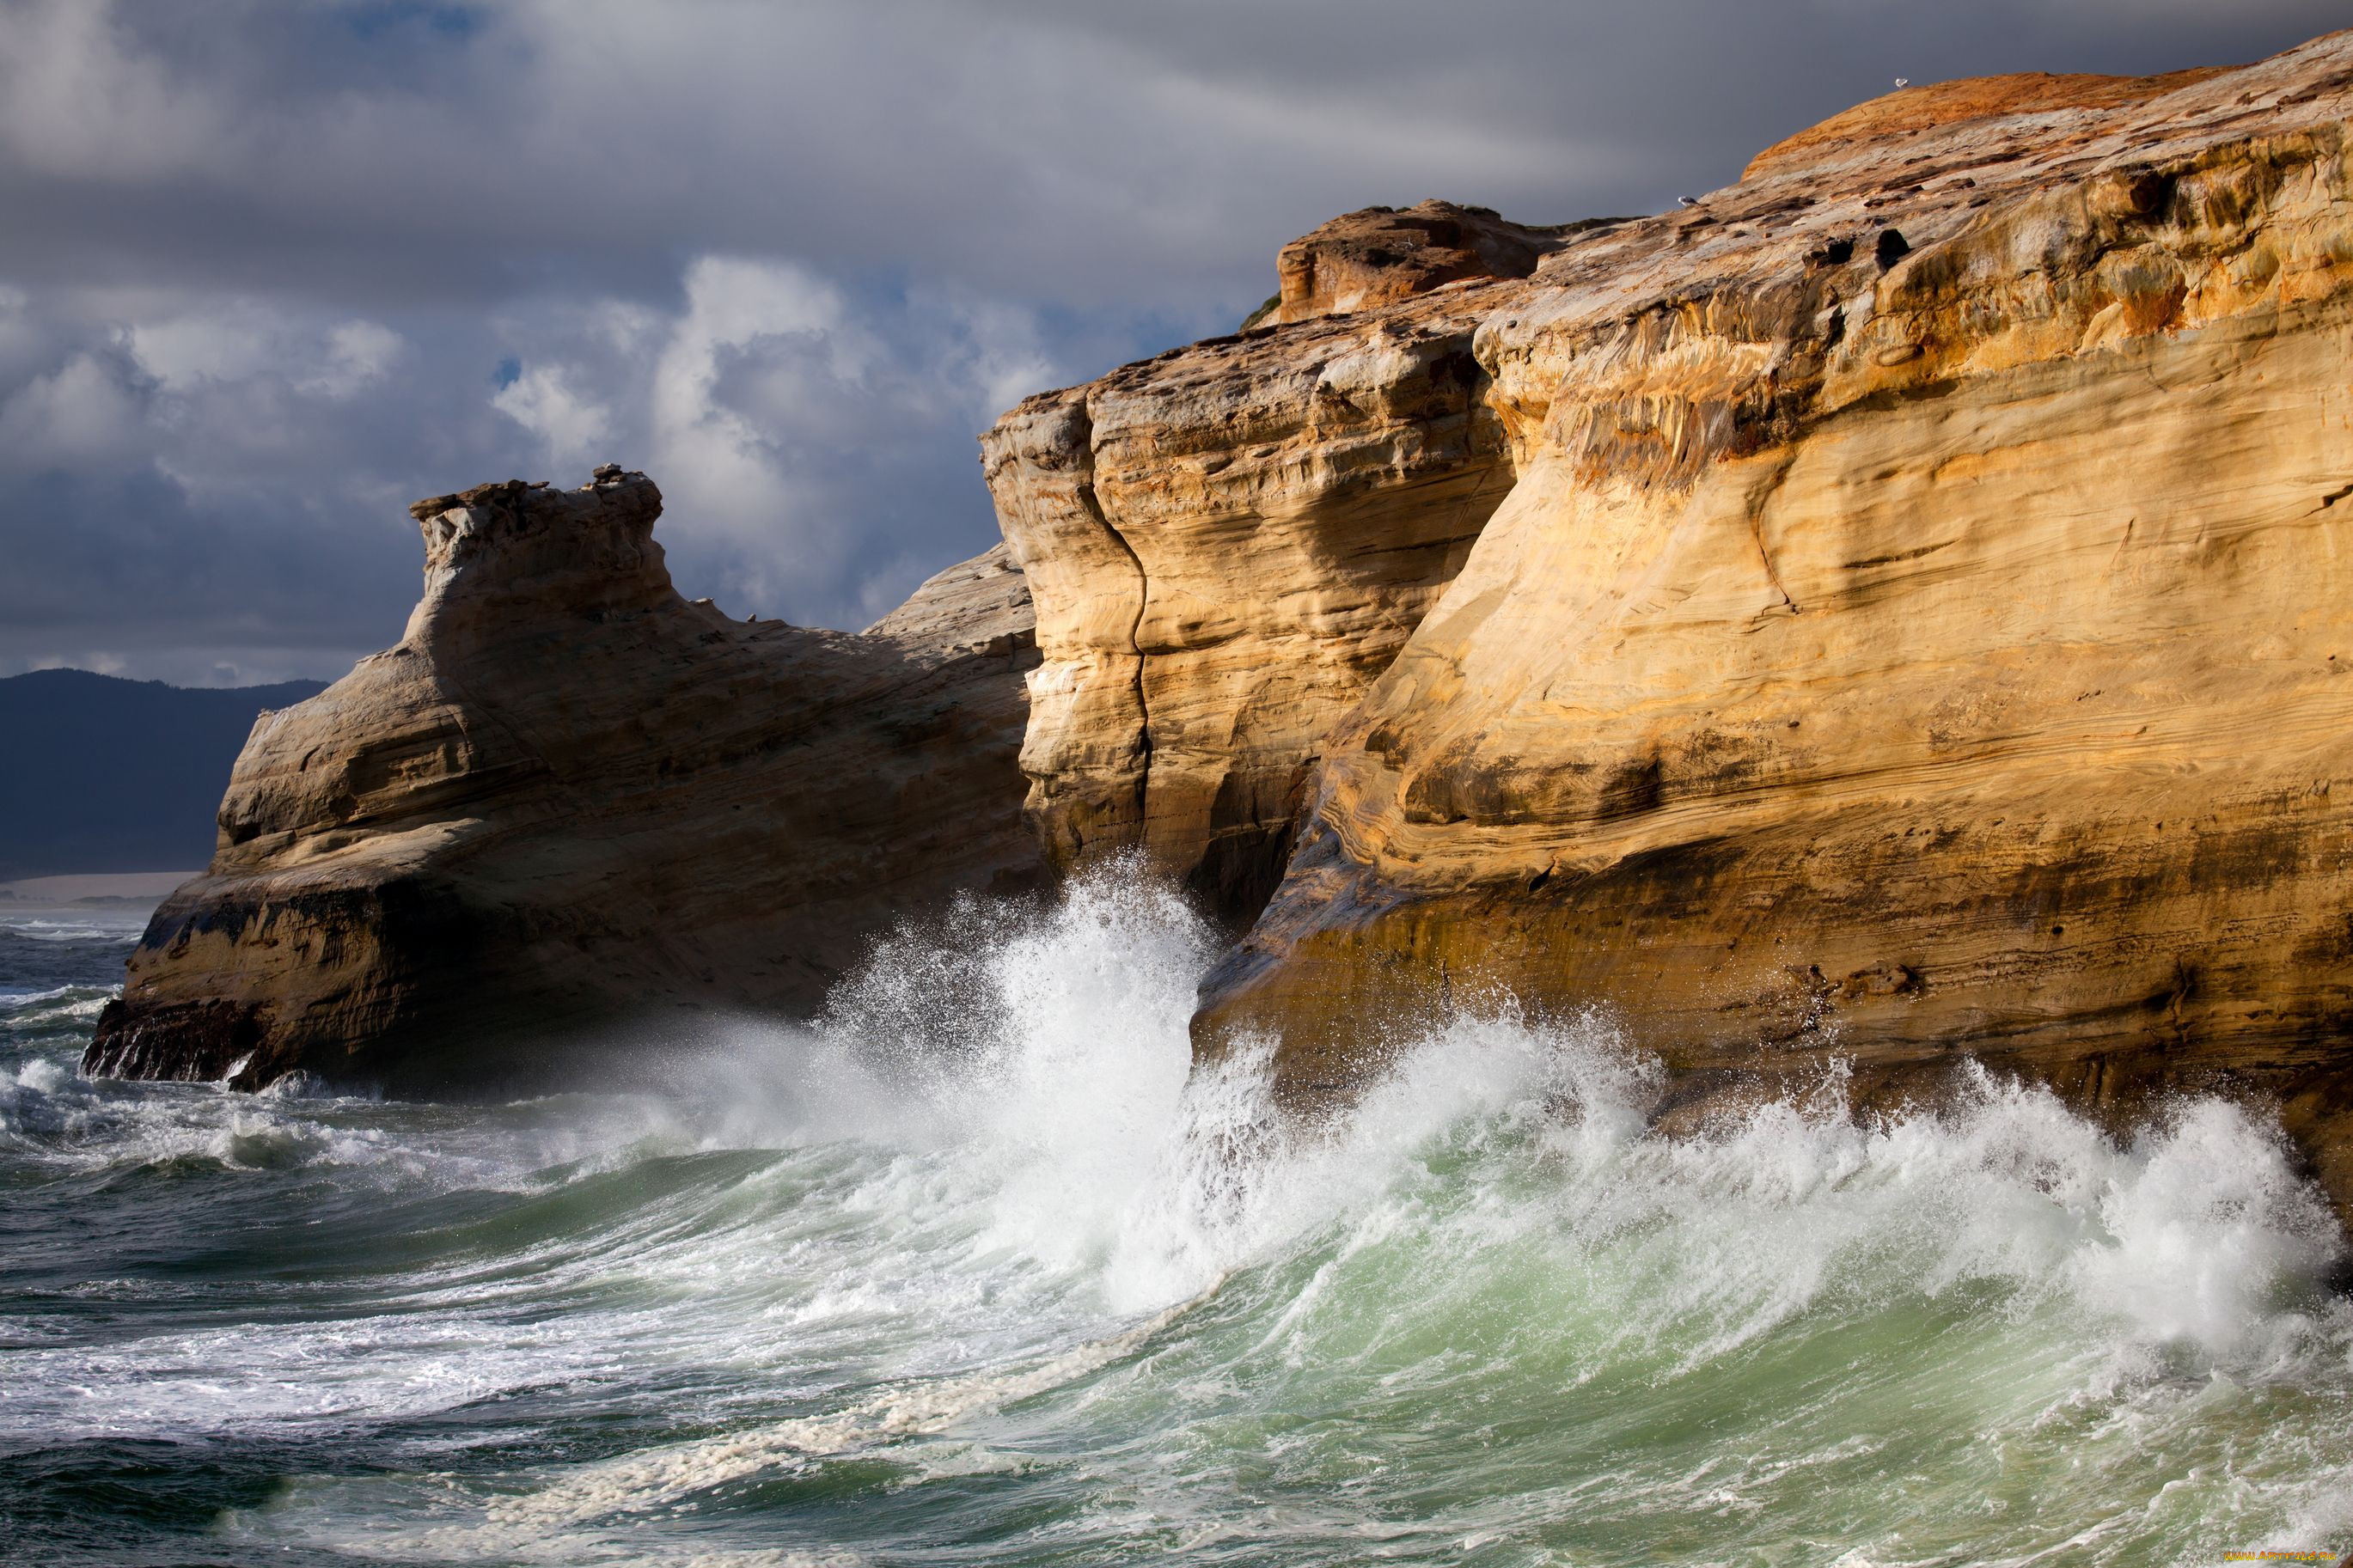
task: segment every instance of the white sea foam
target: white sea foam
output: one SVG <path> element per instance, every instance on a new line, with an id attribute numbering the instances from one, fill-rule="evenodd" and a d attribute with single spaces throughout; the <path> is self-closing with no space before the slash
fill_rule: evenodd
<path id="1" fill-rule="evenodd" d="M 679 1053 L 690 1093 L 541 1101 L 479 1112 L 92 1086 L 29 1063 L 0 1104 L 62 1170 L 131 1171 L 192 1157 L 216 1171 L 373 1181 L 388 1195 L 512 1194 L 512 1222 L 352 1286 L 352 1307 L 127 1339 L 95 1352 L 49 1342 L 8 1354 L 16 1413 L 55 1432 L 343 1431 L 585 1386 L 692 1429 L 610 1458 L 302 1483 L 229 1531 L 397 1560 L 806 1561 L 789 1548 L 710 1535 L 748 1488 L 814 1481 L 854 1461 L 919 1489 L 944 1477 L 1017 1478 L 1064 1531 L 1160 1531 L 1173 1556 L 1287 1531 L 1299 1562 L 1490 1551 L 1533 1561 L 1546 1521 L 1721 1521 L 1718 1554 L 1880 1465 L 1903 1478 L 1855 1562 L 1934 1560 L 1916 1540 L 2023 1473 L 2054 1475 L 2051 1528 L 1997 1519 L 2017 1549 L 2130 1557 L 2148 1545 L 2348 1529 L 2328 1479 L 2352 1435 L 2353 1320 L 2316 1285 L 2339 1256 L 2333 1221 L 2262 1115 L 2221 1100 L 2189 1100 L 2121 1142 L 2039 1090 L 1981 1073 L 1940 1112 L 1858 1123 L 1824 1090 L 1683 1140 L 1645 1131 L 1658 1069 L 1605 1021 L 1464 1015 L 1401 1050 L 1350 1113 L 1314 1128 L 1285 1123 L 1267 1101 L 1264 1041 L 1193 1072 L 1186 1021 L 1212 936 L 1176 895 L 1132 873 L 1099 876 L 1020 920 L 980 905 L 884 944 L 814 1032 L 741 1026 L 725 1047 Z M 1408 1525 L 1375 1527 L 1381 1474 L 1423 1488 L 1436 1432 L 1461 1480 Z M 1237 1507 L 1226 1477 L 1245 1472 L 1281 1505 Z M 1523 1470 L 1498 1431 L 1560 1448 Z M 1722 1441 L 1696 1442 L 1670 1416 L 1702 1410 Z M 1586 1427 L 1628 1428 L 1610 1449 L 1581 1447 Z M 2264 1399 L 2316 1425 L 2244 1414 Z"/>
<path id="2" fill-rule="evenodd" d="M 686 1497 L 805 1459 L 837 1455 L 884 1442 L 938 1434 L 974 1415 L 1066 1385 L 1139 1349 L 1181 1316 L 1188 1303 L 1171 1308 L 1113 1334 L 1064 1350 L 1034 1364 L 918 1381 L 877 1390 L 824 1415 L 776 1422 L 730 1436 L 666 1447 L 571 1471 L 543 1490 L 495 1500 L 485 1510 L 491 1531 L 463 1539 L 473 1549 L 511 1550 L 514 1542 L 540 1540 L 550 1528 L 666 1506 Z M 445 1537 L 442 1546 L 459 1546 L 460 1540 Z"/>
<path id="3" fill-rule="evenodd" d="M 0 1014 L 5 1014 L 5 1022 L 18 1028 L 41 1028 L 64 1024 L 87 1024 L 94 1020 L 115 992 L 84 985 L 65 985 L 13 992 L 0 992 Z"/>
<path id="4" fill-rule="evenodd" d="M 0 930 L 39 942 L 88 944 L 103 943 L 126 946 L 136 943 L 144 929 L 144 913 L 139 915 L 57 916 L 0 915 Z"/>

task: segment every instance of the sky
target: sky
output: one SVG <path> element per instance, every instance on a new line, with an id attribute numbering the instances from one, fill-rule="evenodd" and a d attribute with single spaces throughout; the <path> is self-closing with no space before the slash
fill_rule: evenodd
<path id="1" fill-rule="evenodd" d="M 997 535 L 974 437 L 1018 398 L 1232 326 L 1273 289 L 1276 248 L 1342 211 L 1443 196 L 1535 224 L 1655 210 L 1733 180 L 1753 151 L 1893 85 L 2015 69 L 2142 73 L 2256 58 L 2353 20 L 2340 0 L 866 0 L 460 3 L 0 0 L 0 675 L 63 665 L 197 686 L 332 677 L 397 638 L 420 582 L 411 499 L 515 476 L 575 486 L 607 459 L 652 474 L 668 503 L 658 531 L 680 589 L 733 613 L 856 628 Z"/>

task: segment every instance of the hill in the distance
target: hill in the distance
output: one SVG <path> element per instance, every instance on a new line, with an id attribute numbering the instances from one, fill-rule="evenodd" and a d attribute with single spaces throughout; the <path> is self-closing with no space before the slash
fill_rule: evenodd
<path id="1" fill-rule="evenodd" d="M 291 705 L 324 689 L 319 681 L 299 681 L 236 689 L 186 689 L 70 669 L 54 669 L 0 679 L 0 733 L 8 739 L 9 763 L 0 770 L 0 880 L 60 874 L 132 872 L 201 868 L 210 859 L 216 834 L 215 816 L 234 762 L 259 711 Z"/>

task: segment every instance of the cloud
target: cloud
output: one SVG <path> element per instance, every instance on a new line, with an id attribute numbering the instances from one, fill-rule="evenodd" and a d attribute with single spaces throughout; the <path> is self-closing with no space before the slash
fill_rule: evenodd
<path id="1" fill-rule="evenodd" d="M 364 320 L 350 320 L 336 325 L 326 331 L 321 364 L 295 384 L 300 392 L 340 401 L 348 399 L 364 388 L 382 381 L 401 355 L 406 344 L 397 333 L 378 323 Z"/>
<path id="2" fill-rule="evenodd" d="M 11 478 L 0 533 L 15 570 L 0 602 L 0 671 L 62 661 L 195 679 L 340 673 L 355 657 L 396 639 L 417 584 L 417 540 L 404 506 L 416 496 L 510 475 L 581 483 L 593 464 L 611 458 L 654 472 L 668 496 L 662 534 L 681 588 L 743 613 L 849 627 L 868 624 L 940 564 L 987 547 L 995 531 L 972 437 L 1007 403 L 1072 371 L 1035 310 L 963 290 L 851 286 L 791 262 L 711 255 L 681 261 L 673 290 L 657 303 L 605 296 L 526 300 L 486 321 L 428 310 L 385 322 L 294 300 L 162 289 L 50 290 L 1 302 L 0 326 L 30 345 L 0 388 L 0 469 Z"/>
<path id="3" fill-rule="evenodd" d="M 143 47 L 110 5 L 48 3 L 0 9 L 0 136 L 25 170 L 55 178 L 118 185 L 219 174 L 238 147 L 239 118 L 234 107 L 174 62 Z"/>
<path id="4" fill-rule="evenodd" d="M 846 319 L 845 303 L 836 291 L 796 267 L 708 258 L 690 267 L 685 282 L 687 307 L 654 366 L 651 392 L 653 459 L 703 527 L 739 535 L 763 526 L 788 499 L 791 474 L 781 448 L 787 439 L 859 438 L 884 434 L 871 427 L 844 431 L 847 405 L 828 392 L 858 392 L 875 354 L 864 333 Z M 819 545 L 826 519 L 799 528 L 805 544 Z"/>
<path id="5" fill-rule="evenodd" d="M 382 380 L 398 360 L 406 344 L 398 333 L 380 323 L 358 318 L 331 324 L 293 319 L 259 300 L 206 300 L 173 313 L 128 321 L 119 331 L 122 344 L 141 369 L 169 395 L 193 395 L 210 385 L 222 385 L 275 375 L 302 395 L 341 401 Z"/>
<path id="6" fill-rule="evenodd" d="M 549 364 L 517 372 L 516 378 L 490 399 L 491 405 L 537 437 L 551 471 L 566 472 L 596 466 L 615 445 L 616 420 L 610 410 L 576 391 L 564 370 Z"/>
<path id="7" fill-rule="evenodd" d="M 877 617 L 931 570 L 987 543 L 992 525 L 972 438 L 1002 408 L 1063 373 L 1037 313 L 1018 305 L 956 291 L 853 290 L 797 264 L 734 257 L 698 257 L 682 268 L 678 305 L 666 314 L 608 300 L 505 323 L 501 335 L 513 374 L 490 403 L 531 433 L 541 468 L 574 471 L 608 457 L 652 471 L 666 490 L 665 537 L 675 574 L 732 609 L 822 624 L 860 625 Z"/>
<path id="8" fill-rule="evenodd" d="M 203 680 L 220 663 L 248 674 L 329 673 L 396 635 L 417 580 L 408 498 L 511 475 L 571 481 L 605 457 L 653 471 L 671 502 L 661 530 L 681 586 L 744 612 L 856 626 L 992 533 L 971 437 L 1019 395 L 1229 326 L 1269 291 L 1275 248 L 1337 211 L 1443 195 L 1538 221 L 1651 209 L 1732 178 L 1751 152 L 1887 84 L 2017 69 L 2144 71 L 2261 56 L 2339 24 L 2341 1 L 1961 0 L 1933 7 L 1879 0 L 1651 0 L 1641 6 L 1556 0 L 1191 0 L 1180 6 L 1075 0 L 798 0 L 789 7 L 710 0 L 512 0 L 501 5 L 383 0 L 125 5 L 100 0 L 0 0 L 0 404 L 1 671 L 52 657 Z"/>
<path id="9" fill-rule="evenodd" d="M 37 468 L 87 468 L 132 460 L 141 454 L 142 400 L 125 366 L 95 352 L 76 352 L 55 370 L 37 376 L 0 404 L 0 462 L 20 472 Z"/>

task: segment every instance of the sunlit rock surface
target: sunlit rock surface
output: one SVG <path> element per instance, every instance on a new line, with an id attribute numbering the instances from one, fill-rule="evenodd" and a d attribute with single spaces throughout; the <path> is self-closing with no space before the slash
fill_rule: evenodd
<path id="1" fill-rule="evenodd" d="M 2353 36 L 2336 35 L 2255 67 L 2062 92 L 2026 78 L 1936 88 L 1907 121 L 1901 95 L 1842 117 L 1848 133 L 1795 139 L 1693 207 L 1585 238 L 1478 309 L 1471 384 L 1508 440 L 1479 484 L 1513 483 L 1442 597 L 1318 753 L 1308 820 L 1278 892 L 1245 943 L 1206 984 L 1196 1038 L 1213 1052 L 1245 1029 L 1276 1035 L 1282 1086 L 1304 1100 L 1346 1089 L 1380 1059 L 1379 1035 L 1438 1005 L 1510 994 L 1535 1010 L 1603 1009 L 1677 1070 L 1662 1118 L 1686 1126 L 1731 1099 L 1847 1073 L 1865 1102 L 1930 1093 L 1964 1052 L 2124 1111 L 2168 1089 L 2238 1088 L 2274 1097 L 2342 1203 L 2353 1184 Z M 1186 604 L 1265 603 L 1256 551 L 1234 542 L 1184 579 Z M 1042 706 L 1028 761 L 1050 797 L 1050 718 Z M 1039 577 L 1041 626 L 1064 626 L 1063 580 Z M 1141 547 L 1144 603 L 1164 593 Z"/>
<path id="2" fill-rule="evenodd" d="M 86 1058 L 92 1073 L 267 1083 L 295 1070 L 406 1092 L 440 1093 L 566 1080 L 590 1065 L 596 1026 L 621 1026 L 640 1051 L 649 1024 L 732 1007 L 807 1010 L 879 929 L 969 889 L 1025 886 L 1039 863 L 1019 812 L 1024 672 L 1037 662 L 1026 587 L 1000 550 L 940 574 L 865 636 L 741 622 L 675 593 L 651 532 L 661 501 L 651 480 L 608 467 L 581 490 L 499 483 L 417 504 L 427 549 L 425 592 L 402 640 L 314 698 L 259 720 L 234 772 L 212 867 L 159 909 Z"/>
<path id="3" fill-rule="evenodd" d="M 1003 528 L 1038 596 L 1041 665 L 1030 679 L 1032 719 L 1022 753 L 1031 811 L 1058 866 L 1136 847 L 1232 915 L 1254 912 L 1279 876 L 1305 780 L 1326 731 L 1363 695 L 1461 564 L 1470 543 L 1511 485 L 1501 425 L 1480 395 L 1484 378 L 1470 354 L 1472 329 L 1515 284 L 1474 280 L 1357 315 L 1327 317 L 1194 345 L 1019 405 L 983 438 L 987 471 Z"/>
<path id="4" fill-rule="evenodd" d="M 1408 209 L 1373 207 L 1342 216 L 1282 247 L 1277 258 L 1279 293 L 1259 322 L 1276 326 L 1327 315 L 1358 311 L 1428 292 L 1440 285 L 1462 279 L 1525 278 L 1535 271 L 1540 258 L 1562 247 L 1573 236 L 1624 220 L 1602 219 L 1555 226 L 1526 226 L 1504 219 L 1492 210 L 1430 199 Z"/>

